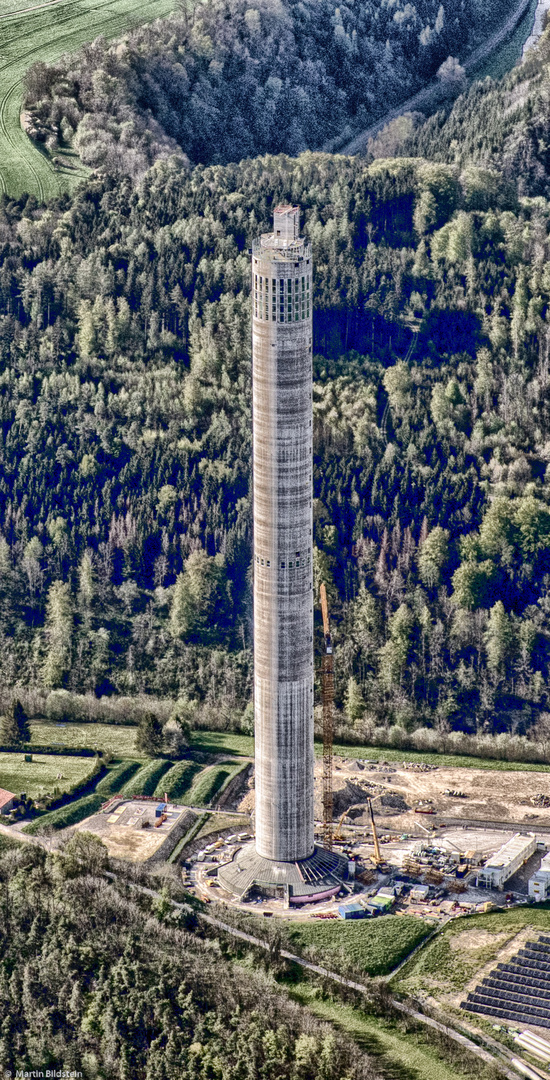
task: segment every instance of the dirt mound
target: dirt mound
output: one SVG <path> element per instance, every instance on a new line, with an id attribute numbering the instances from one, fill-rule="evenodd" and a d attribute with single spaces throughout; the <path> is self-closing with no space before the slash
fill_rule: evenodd
<path id="1" fill-rule="evenodd" d="M 380 796 L 380 805 L 387 810 L 393 810 L 398 813 L 405 813 L 410 809 L 404 798 L 399 793 L 390 793 Z"/>
<path id="2" fill-rule="evenodd" d="M 369 794 L 363 787 L 349 780 L 342 787 L 333 792 L 333 810 L 335 817 L 340 816 L 352 806 L 356 804 L 364 804 Z"/>
<path id="3" fill-rule="evenodd" d="M 534 806 L 546 808 L 550 807 L 550 797 L 542 793 L 537 793 L 539 794 L 534 795 L 529 799 L 529 803 Z"/>

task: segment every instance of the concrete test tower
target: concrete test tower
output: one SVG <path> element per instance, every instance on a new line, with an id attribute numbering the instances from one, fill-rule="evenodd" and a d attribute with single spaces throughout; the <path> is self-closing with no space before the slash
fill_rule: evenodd
<path id="1" fill-rule="evenodd" d="M 313 800 L 313 579 L 312 556 L 312 261 L 310 245 L 299 234 L 299 207 L 285 206 L 275 208 L 273 230 L 254 242 L 252 253 L 254 573 L 254 667 L 256 830 L 256 844 L 242 849 L 235 860 L 219 870 L 220 884 L 243 897 L 253 887 L 297 904 L 337 892 L 345 863 L 338 855 L 315 846 Z"/>

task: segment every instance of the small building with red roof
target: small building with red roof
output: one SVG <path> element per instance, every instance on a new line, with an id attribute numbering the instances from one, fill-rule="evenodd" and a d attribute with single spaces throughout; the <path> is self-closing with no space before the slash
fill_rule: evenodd
<path id="1" fill-rule="evenodd" d="M 13 808 L 17 799 L 16 795 L 4 789 L 0 788 L 0 815 L 7 815 Z"/>

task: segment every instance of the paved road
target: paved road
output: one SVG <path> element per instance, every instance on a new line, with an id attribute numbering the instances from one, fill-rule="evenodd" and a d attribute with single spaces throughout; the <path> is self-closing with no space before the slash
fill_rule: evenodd
<path id="1" fill-rule="evenodd" d="M 500 820 L 449 818 L 438 815 L 434 817 L 434 824 L 438 824 L 439 827 L 455 827 L 469 829 L 501 830 L 515 832 L 526 832 L 546 835 L 550 833 L 550 825 L 537 822 L 537 820 L 519 822 Z"/>
<path id="2" fill-rule="evenodd" d="M 437 94 L 440 88 L 437 79 L 430 85 L 388 112 L 380 119 L 356 136 L 338 151 L 343 154 L 352 155 L 364 152 L 367 148 L 368 141 L 381 131 L 388 123 L 404 113 L 422 109 L 427 106 L 433 108 L 437 102 Z M 467 74 L 471 74 L 479 63 L 490 56 L 513 32 L 530 5 L 530 0 L 519 0 L 512 12 L 502 27 L 477 49 L 464 61 L 463 66 Z M 332 144 L 327 143 L 323 149 L 333 146 L 334 140 Z"/>

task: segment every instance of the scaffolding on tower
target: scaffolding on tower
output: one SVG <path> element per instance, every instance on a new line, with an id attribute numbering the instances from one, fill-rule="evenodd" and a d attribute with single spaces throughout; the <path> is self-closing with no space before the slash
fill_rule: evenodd
<path id="1" fill-rule="evenodd" d="M 323 782 L 322 791 L 323 813 L 323 841 L 326 848 L 332 851 L 333 841 L 333 726 L 334 676 L 332 644 L 331 639 L 326 588 L 323 582 L 320 587 L 320 597 L 323 622 L 324 644 L 321 679 L 322 683 L 323 741 Z"/>

